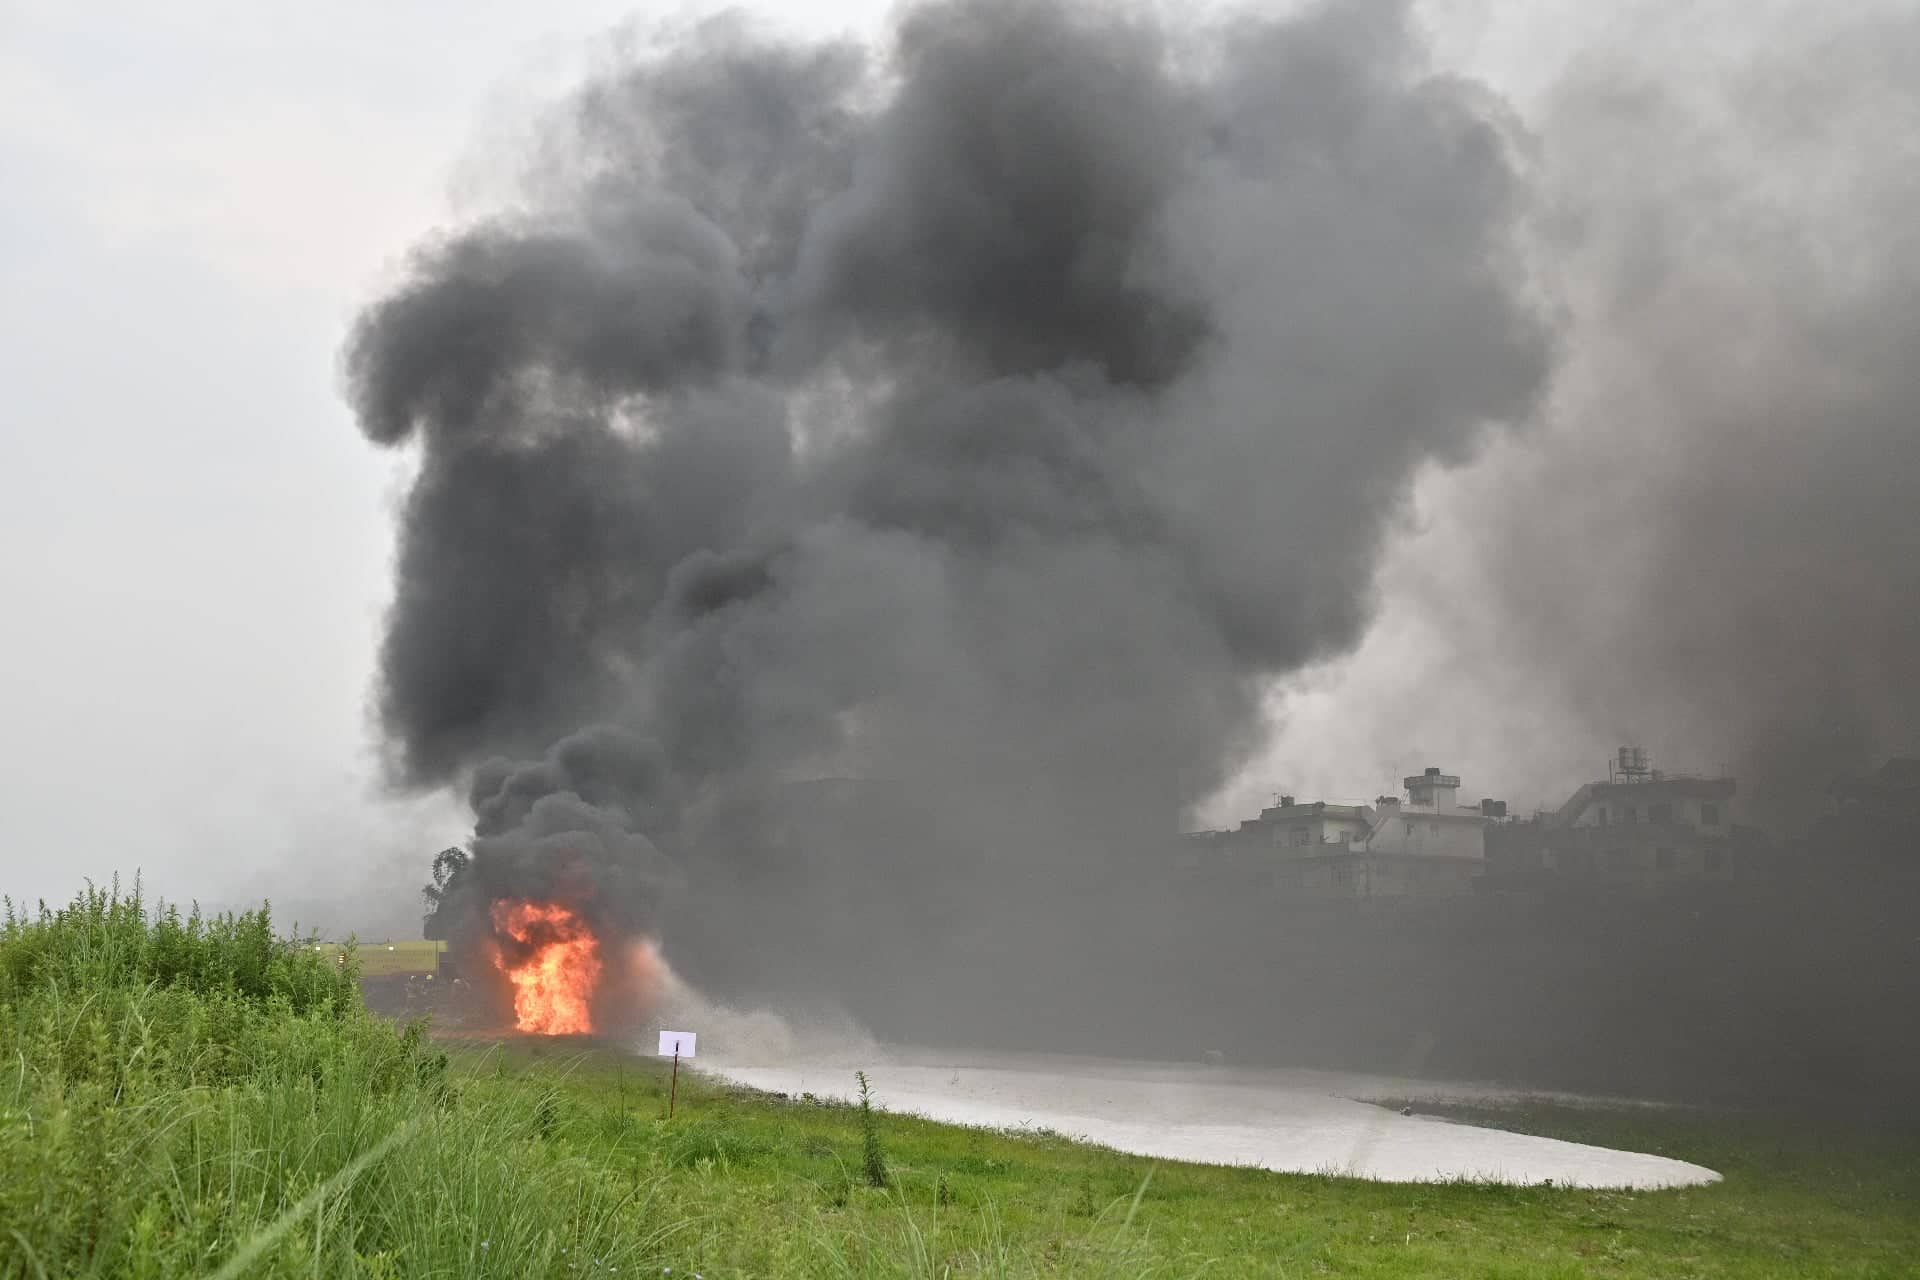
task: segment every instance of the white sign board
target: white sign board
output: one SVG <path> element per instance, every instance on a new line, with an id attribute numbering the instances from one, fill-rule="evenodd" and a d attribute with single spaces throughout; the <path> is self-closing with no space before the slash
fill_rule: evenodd
<path id="1" fill-rule="evenodd" d="M 658 1052 L 659 1056 L 690 1058 L 694 1058 L 697 1038 L 696 1033 L 663 1030 L 659 1034 L 659 1045 Z"/>

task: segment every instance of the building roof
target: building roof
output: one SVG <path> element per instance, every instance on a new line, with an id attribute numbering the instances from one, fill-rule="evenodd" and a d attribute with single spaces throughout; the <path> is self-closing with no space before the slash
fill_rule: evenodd
<path id="1" fill-rule="evenodd" d="M 1626 781 L 1596 781 L 1582 785 L 1552 817 L 1554 825 L 1572 824 L 1593 802 L 1604 800 L 1637 800 L 1657 801 L 1663 798 L 1696 796 L 1725 799 L 1736 793 L 1736 782 L 1730 778 L 1712 778 L 1689 775 L 1664 775 L 1658 778 Z"/>
<path id="2" fill-rule="evenodd" d="M 1894 758 L 1885 763 L 1870 776 L 1838 779 L 1828 789 L 1829 798 L 1840 811 L 1865 811 L 1885 814 L 1902 813 L 1920 813 L 1920 758 Z"/>
<path id="3" fill-rule="evenodd" d="M 1732 795 L 1736 789 L 1736 782 L 1730 778 L 1716 778 L 1666 775 L 1659 778 L 1637 781 L 1614 781 L 1592 783 L 1593 799 L 1651 796 L 1655 797 L 1668 796 L 1701 795 L 1723 797 Z"/>
<path id="4" fill-rule="evenodd" d="M 1313 802 L 1288 804 L 1272 806 L 1262 810 L 1257 821 L 1286 821 L 1319 818 L 1366 821 L 1372 812 L 1369 806 L 1359 804 L 1347 805 L 1317 801 Z"/>
<path id="5" fill-rule="evenodd" d="M 1635 823 L 1606 826 L 1560 827 L 1545 835 L 1546 847 L 1558 849 L 1564 848 L 1641 847 L 1677 843 L 1711 848 L 1730 845 L 1731 837 L 1724 833 L 1706 832 L 1674 823 Z"/>
<path id="6" fill-rule="evenodd" d="M 1831 793 L 1841 796 L 1856 793 L 1889 794 L 1920 793 L 1920 758 L 1894 758 L 1887 761 L 1870 775 L 1845 777 L 1836 780 L 1828 787 Z"/>

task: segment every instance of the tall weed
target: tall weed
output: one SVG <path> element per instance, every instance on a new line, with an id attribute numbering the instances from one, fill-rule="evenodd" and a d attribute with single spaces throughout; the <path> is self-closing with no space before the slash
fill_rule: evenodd
<path id="1" fill-rule="evenodd" d="M 274 935 L 267 910 L 214 917 L 146 904 L 115 886 L 28 916 L 7 903 L 0 924 L 0 1224 L 0 1275 L 171 1277 L 220 1273 L 292 1277 L 581 1274 L 651 1263 L 674 1222 L 653 1214 L 660 1175 L 620 1174 L 543 1141 L 567 1120 L 550 1093 L 515 1077 L 454 1080 L 446 1058 L 420 1032 L 371 1018 L 360 1005 L 351 957 Z"/>

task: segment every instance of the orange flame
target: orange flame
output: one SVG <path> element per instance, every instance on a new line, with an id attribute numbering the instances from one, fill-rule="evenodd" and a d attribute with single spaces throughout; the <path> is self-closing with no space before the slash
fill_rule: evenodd
<path id="1" fill-rule="evenodd" d="M 591 1002 L 603 972 L 599 941 L 581 916 L 562 905 L 521 900 L 503 900 L 493 903 L 492 918 L 496 931 L 531 951 L 518 964 L 510 964 L 505 954 L 496 955 L 496 963 L 511 983 L 518 1030 L 545 1035 L 585 1034 L 594 1031 Z"/>

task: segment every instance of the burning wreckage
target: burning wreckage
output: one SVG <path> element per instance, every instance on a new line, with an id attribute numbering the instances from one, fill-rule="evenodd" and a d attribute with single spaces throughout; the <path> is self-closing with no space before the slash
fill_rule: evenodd
<path id="1" fill-rule="evenodd" d="M 632 813 L 621 800 L 638 778 L 619 769 L 647 758 L 639 743 L 615 730 L 602 730 L 569 738 L 547 760 L 521 768 L 500 761 L 478 771 L 471 794 L 478 821 L 471 851 L 449 847 L 433 859 L 425 935 L 448 942 L 450 969 L 473 988 L 486 1013 L 524 1033 L 544 1035 L 616 1034 L 642 1026 L 662 993 L 665 971 L 653 935 L 651 910 L 672 877 L 672 867 L 644 833 L 631 829 Z"/>

